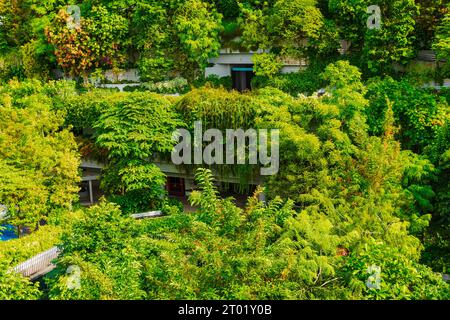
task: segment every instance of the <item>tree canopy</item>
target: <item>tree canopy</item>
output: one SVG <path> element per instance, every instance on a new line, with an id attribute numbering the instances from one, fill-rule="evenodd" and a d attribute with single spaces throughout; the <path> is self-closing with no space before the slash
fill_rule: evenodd
<path id="1" fill-rule="evenodd" d="M 0 107 L 0 142 L 2 146 L 0 153 L 0 202 L 8 207 L 8 221 L 15 225 L 35 228 L 38 222 L 47 219 L 51 213 L 70 208 L 73 202 L 77 197 L 79 177 L 78 168 L 80 162 L 73 133 L 67 129 L 61 129 L 64 119 L 63 114 L 55 112 L 51 106 L 51 98 L 46 93 L 39 90 L 40 82 L 32 82 L 28 88 L 23 86 L 16 82 L 11 82 L 8 86 L 2 87 Z M 46 89 L 50 91 L 52 87 L 51 83 Z"/>
<path id="2" fill-rule="evenodd" d="M 414 299 L 449 298 L 449 288 L 441 278 L 417 262 L 417 252 L 411 246 L 408 252 L 398 241 L 408 239 L 407 233 L 398 220 L 397 226 L 391 225 L 391 236 L 382 241 L 374 232 L 362 239 L 352 232 L 346 235 L 336 232 L 343 224 L 317 209 L 298 212 L 293 209 L 293 201 L 283 202 L 279 197 L 266 204 L 257 200 L 260 189 L 248 201 L 245 209 L 237 208 L 232 199 L 219 199 L 209 170 L 199 170 L 196 177 L 201 189 L 191 194 L 191 202 L 199 207 L 197 214 L 176 213 L 161 219 L 137 222 L 122 215 L 117 207 L 104 203 L 90 209 L 83 218 L 74 224 L 72 233 L 67 233 L 63 238 L 64 253 L 58 262 L 59 276 L 49 279 L 50 299 L 309 299 L 362 299 L 366 298 L 385 299 Z M 369 275 L 366 268 L 372 264 L 381 266 L 381 290 L 372 290 L 365 285 Z M 66 284 L 70 276 L 65 271 L 70 264 L 80 266 L 81 286 L 76 290 L 69 289 Z M 349 241 L 359 241 L 362 247 L 350 249 L 350 257 L 343 250 Z"/>
<path id="3" fill-rule="evenodd" d="M 368 75 L 382 75 L 395 73 L 399 65 L 405 65 L 413 59 L 419 50 L 435 49 L 441 58 L 445 58 L 446 24 L 448 9 L 444 1 L 400 0 L 359 1 L 337 0 L 278 0 L 270 1 L 230 0 L 160 0 L 151 2 L 139 0 L 97 1 L 82 1 L 78 4 L 80 19 L 75 21 L 78 10 L 69 10 L 70 1 L 66 1 L 2 0 L 0 4 L 2 23 L 0 27 L 0 78 L 8 80 L 14 77 L 23 78 L 52 78 L 53 69 L 58 68 L 73 77 L 85 78 L 98 68 L 116 70 L 121 68 L 138 67 L 142 81 L 157 82 L 182 75 L 191 82 L 203 77 L 203 70 L 207 67 L 210 58 L 217 56 L 220 48 L 247 50 L 267 50 L 281 58 L 337 59 L 343 42 L 347 42 L 349 58 Z M 376 4 L 380 9 L 380 28 L 369 28 L 367 23 L 374 13 L 367 8 Z"/>

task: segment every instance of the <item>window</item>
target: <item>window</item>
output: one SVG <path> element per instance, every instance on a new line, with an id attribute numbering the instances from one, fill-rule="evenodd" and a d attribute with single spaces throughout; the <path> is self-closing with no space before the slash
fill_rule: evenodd
<path id="1" fill-rule="evenodd" d="M 251 90 L 251 81 L 254 75 L 253 69 L 253 65 L 239 65 L 235 66 L 232 66 L 231 71 L 232 78 L 233 88 L 234 89 L 240 92 L 246 91 L 247 90 Z"/>
<path id="2" fill-rule="evenodd" d="M 175 196 L 184 197 L 185 195 L 185 181 L 183 178 L 169 177 L 167 179 L 167 190 L 169 195 L 171 196 Z"/>

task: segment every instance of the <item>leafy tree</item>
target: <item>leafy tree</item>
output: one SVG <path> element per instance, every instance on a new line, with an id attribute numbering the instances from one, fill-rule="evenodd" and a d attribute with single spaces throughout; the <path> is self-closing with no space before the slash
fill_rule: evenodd
<path id="1" fill-rule="evenodd" d="M 218 41 L 219 33 L 221 29 L 220 25 L 221 15 L 216 12 L 213 8 L 206 3 L 200 0 L 192 0 L 184 3 L 176 10 L 175 29 L 179 36 L 180 43 L 187 57 L 189 62 L 197 63 L 202 71 L 208 64 L 208 59 L 217 53 L 220 48 L 220 42 Z"/>
<path id="2" fill-rule="evenodd" d="M 16 225 L 18 229 L 18 233 L 20 236 L 23 226 L 31 227 L 35 227 L 38 222 L 47 214 L 47 200 L 49 196 L 48 190 L 44 186 L 44 181 L 43 177 L 39 177 L 33 172 L 20 170 L 10 165 L 6 164 L 4 160 L 0 160 L 0 202 L 7 207 L 7 216 L 8 220 L 12 225 Z"/>
<path id="3" fill-rule="evenodd" d="M 258 200 L 260 189 L 250 198 L 244 209 L 236 207 L 232 199 L 219 199 L 209 170 L 199 169 L 196 175 L 200 190 L 192 193 L 191 204 L 198 206 L 198 212 L 190 214 L 178 213 L 163 218 L 138 222 L 122 215 L 116 206 L 103 203 L 88 210 L 85 216 L 74 224 L 73 232 L 67 232 L 63 239 L 64 252 L 58 261 L 57 275 L 48 281 L 51 299 L 298 299 L 334 299 L 341 298 L 359 299 L 390 298 L 421 299 L 425 298 L 448 299 L 449 287 L 436 275 L 418 263 L 414 252 L 405 253 L 406 247 L 379 244 L 368 241 L 367 246 L 361 245 L 361 249 L 352 249 L 350 256 L 344 247 L 350 239 L 364 243 L 356 234 L 341 234 L 342 223 L 326 214 L 321 213 L 320 208 L 295 211 L 291 201 L 284 202 L 278 198 L 266 204 Z M 370 274 L 364 274 L 371 264 L 381 265 L 381 288 L 376 292 L 364 285 Z M 67 285 L 70 276 L 65 272 L 70 264 L 80 267 L 81 282 L 79 288 L 70 289 Z"/>
<path id="4" fill-rule="evenodd" d="M 96 131 L 96 142 L 98 146 L 107 150 L 109 162 L 103 173 L 102 188 L 110 194 L 123 195 L 127 194 L 135 200 L 141 198 L 141 209 L 146 209 L 154 207 L 164 193 L 165 177 L 161 171 L 152 161 L 152 157 L 159 153 L 170 152 L 175 144 L 171 137 L 173 133 L 181 123 L 171 109 L 170 103 L 166 99 L 153 94 L 138 94 L 134 95 L 128 95 L 123 99 L 113 104 L 104 110 L 94 127 Z"/>
<path id="5" fill-rule="evenodd" d="M 23 1 L 2 0 L 0 3 L 0 14 L 2 17 L 2 24 L 0 30 L 0 39 L 1 50 L 3 51 L 7 50 L 9 46 L 17 46 L 22 44 L 29 38 L 23 25 L 27 22 L 25 20 L 27 12 L 29 13 L 26 6 L 23 6 Z"/>
<path id="6" fill-rule="evenodd" d="M 438 220 L 444 219 L 443 222 L 447 223 L 450 218 L 450 187 L 449 183 L 450 171 L 450 125 L 448 120 L 438 131 L 435 138 L 430 145 L 425 148 L 424 153 L 436 166 L 438 171 L 438 177 L 434 184 L 437 195 L 435 213 L 436 211 Z"/>
<path id="7" fill-rule="evenodd" d="M 173 0 L 169 1 L 157 1 L 150 3 L 143 1 L 138 1 L 133 17 L 133 30 L 137 33 L 135 37 L 137 48 L 140 52 L 140 59 L 139 63 L 141 76 L 144 80 L 159 81 L 165 77 L 180 73 L 192 81 L 206 66 L 208 58 L 215 56 L 220 47 L 219 33 L 221 29 L 221 15 L 207 2 L 199 0 Z"/>
<path id="8" fill-rule="evenodd" d="M 359 0 L 355 1 L 343 0 L 330 0 L 329 5 L 330 12 L 335 12 L 335 20 L 339 28 L 341 37 L 346 40 L 351 41 L 351 49 L 352 53 L 360 57 L 360 65 L 363 69 L 376 74 L 390 72 L 393 63 L 397 63 L 404 64 L 414 57 L 415 52 L 414 47 L 414 30 L 415 22 L 414 18 L 419 12 L 414 0 L 385 0 L 373 1 Z M 367 22 L 370 15 L 367 11 L 367 8 L 372 5 L 378 5 L 381 10 L 381 29 L 368 29 Z"/>
<path id="9" fill-rule="evenodd" d="M 438 58 L 447 60 L 447 62 L 450 61 L 450 11 L 444 17 L 436 32 L 436 38 L 433 47 L 433 49 L 437 51 L 438 55 Z"/>
<path id="10" fill-rule="evenodd" d="M 450 299 L 449 286 L 433 271 L 449 273 L 450 137 L 447 89 L 439 92 L 414 87 L 409 81 L 376 78 L 363 85 L 362 75 L 392 73 L 394 64 L 406 64 L 418 49 L 428 49 L 432 41 L 439 59 L 449 60 L 449 13 L 443 0 L 381 0 L 268 0 L 116 0 L 80 1 L 82 16 L 80 28 L 67 28 L 66 0 L 0 0 L 0 75 L 2 83 L 12 78 L 46 79 L 57 64 L 70 76 L 87 78 L 92 69 L 138 66 L 143 80 L 160 81 L 184 75 L 192 85 L 223 43 L 241 33 L 239 48 L 265 51 L 253 57 L 257 76 L 252 84 L 259 90 L 244 94 L 211 88 L 196 89 L 177 99 L 150 93 L 124 93 L 96 90 L 79 93 L 72 82 L 9 81 L 0 87 L 0 203 L 7 207 L 7 223 L 34 231 L 31 235 L 0 244 L 0 299 L 36 299 L 44 297 L 36 285 L 9 270 L 14 265 L 58 243 L 64 251 L 57 262 L 56 274 L 48 277 L 50 299 Z M 280 173 L 265 180 L 243 208 L 236 205 L 233 198 L 220 199 L 211 170 L 199 169 L 195 175 L 199 189 L 191 193 L 190 201 L 197 211 L 189 214 L 163 200 L 165 177 L 153 159 L 166 157 L 173 147 L 172 134 L 177 127 L 191 128 L 196 120 L 202 120 L 204 127 L 280 129 Z M 102 186 L 112 203 L 105 203 L 68 215 L 77 192 L 79 157 L 72 129 L 85 142 L 81 152 L 96 149 L 108 164 L 102 175 Z M 281 59 L 286 56 L 309 59 L 310 68 L 295 74 L 280 75 Z M 345 60 L 324 67 L 328 60 L 335 61 L 341 39 L 351 41 L 349 57 L 363 72 Z M 128 213 L 161 207 L 168 216 L 135 222 Z M 246 165 L 222 168 L 219 174 L 238 176 L 244 184 L 255 168 Z M 367 28 L 367 6 L 377 4 L 381 9 L 381 30 Z M 70 266 L 80 268 L 80 288 L 71 288 Z M 326 84 L 326 94 L 307 97 L 298 93 L 311 94 Z M 269 200 L 265 203 L 258 200 L 263 192 Z M 223 79 L 209 79 L 216 87 Z M 158 83 L 148 88 L 164 91 Z"/>
<path id="11" fill-rule="evenodd" d="M 450 184 L 450 126 L 448 120 L 444 126 L 440 127 L 435 138 L 430 145 L 425 148 L 424 153 L 435 165 L 437 170 L 436 179 L 432 184 L 434 190 L 436 194 L 435 201 L 433 202 L 434 212 L 432 224 L 425 234 L 423 242 L 424 242 L 425 250 L 423 257 L 423 262 L 431 266 L 437 272 L 449 273 L 450 269 L 450 257 L 449 253 L 450 243 L 449 233 L 450 227 Z"/>
<path id="12" fill-rule="evenodd" d="M 416 157 L 408 152 L 401 152 L 399 144 L 393 140 L 394 128 L 386 124 L 391 123 L 391 115 L 385 123 L 383 138 L 369 137 L 363 112 L 368 103 L 363 96 L 364 88 L 358 78 L 360 73 L 344 62 L 328 67 L 323 74 L 330 84 L 330 93 L 322 98 L 313 97 L 296 99 L 286 97 L 275 110 L 261 117 L 259 127 L 280 128 L 280 146 L 281 154 L 279 174 L 270 178 L 267 182 L 268 193 L 273 197 L 277 195 L 293 199 L 300 207 L 314 208 L 324 206 L 335 213 L 344 210 L 346 218 L 352 216 L 351 211 L 356 210 L 355 227 L 361 223 L 358 217 L 363 211 L 369 220 L 374 219 L 373 212 L 379 211 L 386 215 L 384 219 L 394 221 L 400 218 L 409 221 L 411 230 L 415 232 L 424 228 L 428 224 L 430 209 L 430 199 L 434 194 L 426 185 L 433 176 L 434 168 L 429 161 Z M 385 198 L 385 191 L 389 194 L 390 206 Z M 374 223 L 372 227 L 364 225 L 368 231 L 378 223 Z M 274 92 L 267 92 L 267 97 L 273 96 Z M 347 203 L 353 203 L 353 208 L 347 207 Z"/>
<path id="13" fill-rule="evenodd" d="M 265 53 L 261 54 L 253 55 L 252 59 L 254 64 L 254 69 L 255 75 L 260 76 L 266 76 L 269 78 L 275 77 L 274 76 L 279 73 L 283 65 L 274 54 L 268 54 Z"/>
<path id="14" fill-rule="evenodd" d="M 240 12 L 239 4 L 239 0 L 215 0 L 218 12 L 222 14 L 225 19 L 235 19 L 239 16 Z"/>
<path id="15" fill-rule="evenodd" d="M 333 90 L 347 89 L 357 91 L 363 91 L 363 85 L 361 82 L 361 78 L 362 74 L 357 67 L 353 66 L 347 61 L 339 61 L 334 64 L 328 65 L 322 75 L 323 78 L 328 82 L 329 86 Z"/>
<path id="16" fill-rule="evenodd" d="M 74 222 L 71 231 L 64 234 L 62 238 L 62 245 L 64 249 L 59 259 L 57 272 L 60 277 L 48 279 L 50 289 L 48 295 L 50 299 L 103 300 L 124 299 L 140 299 L 145 296 L 139 285 L 139 278 L 142 274 L 136 258 L 136 249 L 134 245 L 133 237 L 138 235 L 136 227 L 132 218 L 124 216 L 116 205 L 102 203 L 87 210 L 84 216 Z M 79 288 L 70 287 L 70 274 L 66 272 L 70 266 L 77 266 L 80 270 L 81 283 Z"/>
<path id="17" fill-rule="evenodd" d="M 55 14 L 60 7 L 68 1 L 62 0 L 55 1 L 51 0 L 35 1 L 37 0 L 23 0 L 17 1 L 5 0 L 0 2 L 0 16 L 2 16 L 2 24 L 0 27 L 1 51 L 7 56 L 14 54 L 19 60 L 17 63 L 21 72 L 3 75 L 3 80 L 8 80 L 15 77 L 22 78 L 22 77 L 48 79 L 50 71 L 54 66 L 55 59 L 53 53 L 53 48 L 48 43 L 44 33 L 45 26 L 49 25 Z M 12 61 L 6 61 L 7 66 L 14 71 L 15 67 Z"/>
<path id="18" fill-rule="evenodd" d="M 242 30 L 242 40 L 244 45 L 249 49 L 255 50 L 258 49 L 270 50 L 283 56 L 300 57 L 304 57 L 309 53 L 314 55 L 329 54 L 337 53 L 338 43 L 337 33 L 333 23 L 325 19 L 317 6 L 317 0 L 303 1 L 292 1 L 278 0 L 261 8 L 249 7 L 245 5 L 241 5 L 242 13 L 242 17 L 240 20 L 240 26 Z"/>
<path id="19" fill-rule="evenodd" d="M 401 127 L 396 136 L 404 148 L 413 150 L 419 152 L 423 152 L 424 148 L 431 144 L 435 138 L 438 132 L 449 119 L 448 102 L 444 98 L 429 91 L 415 87 L 406 80 L 396 81 L 391 78 L 387 78 L 383 80 L 372 80 L 368 86 L 367 98 L 370 102 L 369 106 L 366 110 L 370 133 L 380 135 L 383 131 L 384 114 L 387 108 L 388 103 L 392 103 L 392 107 L 394 112 L 395 125 Z"/>
<path id="20" fill-rule="evenodd" d="M 78 173 L 79 160 L 73 135 L 68 129 L 61 130 L 63 119 L 62 115 L 52 111 L 50 107 L 51 101 L 50 97 L 43 93 L 33 93 L 39 90 L 39 82 L 34 82 L 22 84 L 12 81 L 8 87 L 2 88 L 0 114 L 0 140 L 2 147 L 0 151 L 0 169 L 1 173 L 0 202 L 7 204 L 10 221 L 17 226 L 28 226 L 34 228 L 39 221 L 47 218 L 53 212 L 68 210 L 77 196 L 79 178 Z"/>
<path id="21" fill-rule="evenodd" d="M 401 300 L 448 299 L 450 292 L 449 286 L 443 282 L 441 276 L 433 272 L 428 268 L 400 253 L 398 248 L 386 246 L 382 243 L 372 243 L 367 245 L 361 253 L 351 255 L 342 270 L 344 277 L 351 278 L 349 285 L 356 291 L 361 288 L 366 288 L 366 299 L 377 300 L 388 300 L 392 299 Z M 380 269 L 379 288 L 367 289 L 368 276 L 372 275 L 370 267 L 375 266 Z M 372 285 L 376 285 L 375 283 L 377 275 L 373 275 L 375 278 Z"/>
<path id="22" fill-rule="evenodd" d="M 448 9 L 446 9 L 446 1 L 442 0 L 417 0 L 415 1 L 419 8 L 419 14 L 415 17 L 416 23 L 415 29 L 416 39 L 416 45 L 418 49 L 422 49 L 429 50 L 436 35 L 436 30 L 441 21 Z"/>

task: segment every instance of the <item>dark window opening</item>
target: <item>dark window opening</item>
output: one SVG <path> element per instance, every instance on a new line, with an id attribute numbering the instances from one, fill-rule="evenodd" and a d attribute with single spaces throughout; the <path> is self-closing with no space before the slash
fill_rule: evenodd
<path id="1" fill-rule="evenodd" d="M 239 65 L 235 66 L 232 66 L 231 70 L 233 89 L 238 90 L 236 91 L 242 92 L 251 90 L 251 81 L 254 75 L 253 69 L 253 65 Z"/>
<path id="2" fill-rule="evenodd" d="M 184 197 L 185 195 L 185 179 L 181 178 L 172 177 L 168 177 L 167 180 L 167 190 L 169 195 L 172 196 Z"/>

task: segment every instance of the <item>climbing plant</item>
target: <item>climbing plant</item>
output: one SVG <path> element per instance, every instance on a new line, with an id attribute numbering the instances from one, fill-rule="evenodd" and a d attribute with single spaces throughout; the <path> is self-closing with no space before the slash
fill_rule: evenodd
<path id="1" fill-rule="evenodd" d="M 61 10 L 54 20 L 52 24 L 46 27 L 45 32 L 47 39 L 55 48 L 54 53 L 57 59 L 57 63 L 65 72 L 71 76 L 82 76 L 87 82 L 87 76 L 89 71 L 96 67 L 103 66 L 121 66 L 124 62 L 124 57 L 122 49 L 125 45 L 125 41 L 128 29 L 128 21 L 122 16 L 112 13 L 102 6 L 92 7 L 89 16 L 81 16 L 79 25 L 74 24 L 73 26 L 68 24 L 69 18 L 72 18 L 66 10 Z"/>
<path id="2" fill-rule="evenodd" d="M 332 0 L 328 2 L 330 11 L 334 13 L 334 19 L 337 24 L 341 38 L 346 40 L 351 41 L 351 52 L 358 57 L 361 68 L 366 72 L 374 74 L 387 73 L 391 72 L 393 63 L 405 64 L 413 58 L 415 53 L 414 46 L 415 17 L 419 14 L 419 9 L 414 0 L 397 0 L 393 1 L 389 0 L 372 1 L 360 0 L 356 1 L 340 0 Z M 372 5 L 377 5 L 380 9 L 380 16 L 377 18 L 380 22 L 380 28 L 368 28 L 368 22 L 374 12 L 367 9 Z"/>

